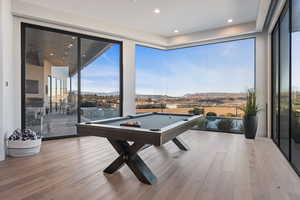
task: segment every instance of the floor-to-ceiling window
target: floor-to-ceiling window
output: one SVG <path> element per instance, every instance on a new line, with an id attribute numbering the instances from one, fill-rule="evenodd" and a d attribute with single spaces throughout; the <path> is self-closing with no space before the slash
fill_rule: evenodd
<path id="1" fill-rule="evenodd" d="M 242 126 L 241 118 L 243 113 L 239 108 L 245 104 L 247 89 L 254 88 L 255 73 L 255 38 L 238 40 L 206 45 L 170 50 L 162 50 L 141 46 L 136 46 L 136 112 L 157 112 L 190 113 L 201 114 L 206 115 L 208 120 L 203 123 L 204 130 L 218 130 L 228 132 L 241 132 Z"/>
<path id="2" fill-rule="evenodd" d="M 292 99 L 291 97 L 292 102 L 291 119 L 291 151 L 292 155 L 291 157 L 291 161 L 296 168 L 300 171 L 300 55 L 300 0 L 293 0 L 291 8 L 292 8 L 292 15 L 291 19 L 292 23 L 291 30 L 292 30 L 291 37 L 291 68 L 292 72 L 291 81 L 291 89 L 292 89 L 291 93 Z"/>
<path id="3" fill-rule="evenodd" d="M 25 61 L 23 68 L 25 72 L 23 80 L 25 88 L 24 94 L 25 98 L 23 110 L 24 118 L 25 122 L 23 126 L 32 129 L 37 132 L 41 133 L 45 137 L 55 137 L 64 135 L 74 135 L 76 132 L 75 124 L 77 123 L 77 98 L 76 94 L 78 85 L 74 84 L 72 90 L 63 90 L 61 89 L 68 79 L 72 79 L 77 82 L 77 76 L 78 72 L 77 67 L 77 42 L 78 38 L 72 35 L 49 31 L 39 29 L 29 26 L 24 29 L 25 33 L 25 47 L 24 51 Z"/>
<path id="4" fill-rule="evenodd" d="M 81 121 L 87 121 L 120 116 L 122 111 L 121 87 L 121 42 L 114 41 L 58 30 L 27 24 L 22 24 L 22 31 L 22 128 L 29 128 L 43 135 L 44 138 L 49 138 L 65 136 L 76 135 L 76 128 L 75 124 Z"/>
<path id="5" fill-rule="evenodd" d="M 300 49 L 300 1 L 296 0 L 288 0 L 275 27 L 272 34 L 272 61 L 273 98 L 272 135 L 273 139 L 286 157 L 292 164 L 296 171 L 300 173 L 300 94 L 300 61 L 299 57 Z"/>
<path id="6" fill-rule="evenodd" d="M 289 13 L 288 9 L 284 15 L 283 15 L 279 25 L 279 36 L 280 34 L 279 43 L 280 46 L 279 51 L 279 71 L 280 75 L 279 80 L 280 78 L 279 85 L 279 117 L 280 145 L 283 152 L 289 158 L 289 148 L 290 142 L 289 144 L 290 114 L 290 58 L 290 42 L 289 19 Z"/>

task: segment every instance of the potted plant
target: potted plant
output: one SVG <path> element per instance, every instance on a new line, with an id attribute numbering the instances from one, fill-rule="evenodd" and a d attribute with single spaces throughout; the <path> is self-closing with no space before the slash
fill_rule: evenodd
<path id="1" fill-rule="evenodd" d="M 16 129 L 13 133 L 13 134 L 9 136 L 7 143 L 7 151 L 8 155 L 14 157 L 18 157 L 29 156 L 37 154 L 40 152 L 41 142 L 41 136 L 35 132 L 30 129 L 26 129 L 22 130 L 20 129 Z"/>
<path id="2" fill-rule="evenodd" d="M 243 123 L 244 133 L 246 138 L 249 139 L 255 139 L 256 134 L 257 130 L 257 114 L 260 110 L 258 105 L 256 103 L 256 94 L 254 89 L 249 89 L 247 93 L 247 101 L 245 105 L 246 106 L 239 108 L 244 112 Z"/>

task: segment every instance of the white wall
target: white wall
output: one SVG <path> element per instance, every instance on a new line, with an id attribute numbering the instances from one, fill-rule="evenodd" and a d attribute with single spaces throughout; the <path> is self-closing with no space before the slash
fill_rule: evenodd
<path id="1" fill-rule="evenodd" d="M 268 107 L 270 103 L 269 101 L 268 88 L 268 36 L 267 32 L 264 32 L 256 34 L 256 82 L 257 102 L 261 109 L 261 110 L 258 115 L 258 128 L 257 135 L 260 136 L 267 136 L 268 129 L 269 129 L 267 125 L 267 121 L 270 117 L 269 115 L 267 118 Z"/>
<path id="2" fill-rule="evenodd" d="M 0 3 L 0 64 L 0 98 L 0 131 L 0 160 L 3 160 L 5 158 L 4 143 L 5 145 L 4 139 L 6 134 L 12 130 L 12 125 L 14 120 L 14 116 L 15 110 L 11 101 L 15 101 L 16 96 L 14 96 L 14 92 L 12 89 L 14 84 L 15 74 L 11 67 L 12 67 L 12 44 L 13 42 L 12 37 L 13 33 L 12 28 L 13 27 L 12 20 L 12 16 L 10 11 L 11 9 L 11 0 L 1 0 Z M 8 86 L 5 84 L 8 83 Z"/>
<path id="3" fill-rule="evenodd" d="M 0 1 L 0 160 L 3 160 L 5 156 L 4 155 L 4 148 L 3 129 L 3 97 L 3 84 L 4 86 L 3 77 L 3 32 L 3 20 L 2 13 L 1 15 L 3 8 L 3 3 L 4 2 Z"/>
<path id="4" fill-rule="evenodd" d="M 136 113 L 135 106 L 135 55 L 135 42 L 127 40 L 123 42 L 123 107 L 123 114 L 124 116 L 128 115 L 132 115 Z"/>

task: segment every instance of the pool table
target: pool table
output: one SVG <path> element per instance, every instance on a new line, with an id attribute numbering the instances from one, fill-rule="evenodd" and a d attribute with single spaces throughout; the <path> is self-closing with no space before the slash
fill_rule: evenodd
<path id="1" fill-rule="evenodd" d="M 139 156 L 138 152 L 152 145 L 159 146 L 164 144 L 172 140 L 177 145 L 179 149 L 186 151 L 190 148 L 180 139 L 177 136 L 195 126 L 200 116 L 197 115 L 162 113 L 145 113 L 130 116 L 113 118 L 109 119 L 87 122 L 77 124 L 77 131 L 79 136 L 94 136 L 105 137 L 119 154 L 119 157 L 114 160 L 103 172 L 112 174 L 119 169 L 125 164 L 129 167 L 140 181 L 147 184 L 154 184 L 157 180 L 155 176 Z M 126 126 L 128 122 L 131 123 L 138 122 L 138 127 Z"/>

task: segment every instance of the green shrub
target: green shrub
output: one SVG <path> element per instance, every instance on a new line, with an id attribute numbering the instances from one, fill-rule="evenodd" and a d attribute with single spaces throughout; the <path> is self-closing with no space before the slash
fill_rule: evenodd
<path id="1" fill-rule="evenodd" d="M 194 109 L 188 111 L 190 115 L 191 114 L 197 115 L 204 114 L 204 109 L 201 109 L 197 107 L 192 108 Z"/>
<path id="2" fill-rule="evenodd" d="M 231 113 L 228 113 L 224 116 L 229 117 L 235 117 L 235 114 Z"/>
<path id="3" fill-rule="evenodd" d="M 206 130 L 207 122 L 207 120 L 203 117 L 204 118 L 200 118 L 197 123 L 197 127 L 201 130 Z"/>
<path id="4" fill-rule="evenodd" d="M 223 131 L 230 131 L 233 127 L 233 120 L 231 119 L 221 119 L 217 124 L 218 130 Z"/>
<path id="5" fill-rule="evenodd" d="M 206 113 L 206 116 L 216 116 L 218 115 L 214 112 L 210 112 Z"/>
<path id="6" fill-rule="evenodd" d="M 256 102 L 256 93 L 254 89 L 248 89 L 247 96 L 247 101 L 245 105 L 241 107 L 240 106 L 240 110 L 242 110 L 243 111 L 245 116 L 256 116 L 256 114 L 262 109 L 260 109 L 258 104 Z"/>

